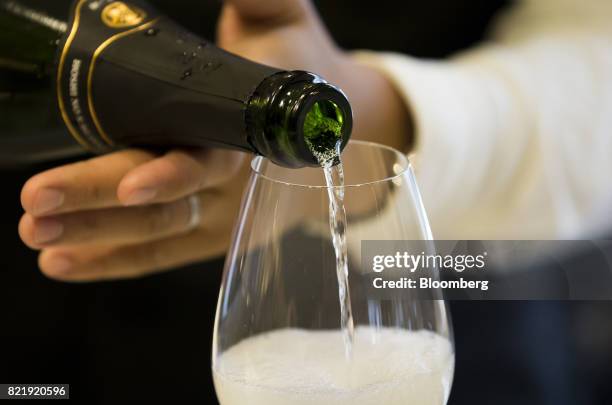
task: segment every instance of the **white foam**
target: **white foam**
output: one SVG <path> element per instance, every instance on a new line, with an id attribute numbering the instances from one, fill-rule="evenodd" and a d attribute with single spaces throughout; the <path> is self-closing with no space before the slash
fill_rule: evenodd
<path id="1" fill-rule="evenodd" d="M 222 405 L 296 405 L 309 404 L 360 405 L 364 404 L 387 405 L 444 405 L 448 399 L 454 366 L 454 357 L 451 344 L 447 339 L 429 331 L 413 332 L 401 329 L 358 327 L 355 331 L 355 339 L 351 361 L 346 359 L 341 331 L 307 331 L 299 329 L 283 329 L 263 334 L 244 340 L 220 355 L 213 372 L 217 394 Z"/>

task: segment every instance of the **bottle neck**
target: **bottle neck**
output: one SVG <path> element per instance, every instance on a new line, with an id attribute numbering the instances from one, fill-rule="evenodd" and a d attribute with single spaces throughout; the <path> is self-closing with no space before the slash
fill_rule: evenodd
<path id="1" fill-rule="evenodd" d="M 142 0 L 104 3 L 96 7 L 100 3 L 90 0 L 77 0 L 68 34 L 62 44 L 58 65 L 58 94 L 59 106 L 66 125 L 75 138 L 90 151 L 101 153 L 127 145 L 149 147 L 225 147 L 249 151 L 254 151 L 247 139 L 244 116 L 247 103 L 254 89 L 265 79 L 280 70 L 251 62 L 222 50 L 184 29 Z"/>
<path id="2" fill-rule="evenodd" d="M 8 27 L 8 34 L 0 37 L 0 77 L 8 77 L 4 72 L 8 63 L 14 65 L 10 72 L 31 75 L 36 81 L 53 82 L 62 119 L 69 131 L 82 147 L 94 153 L 104 153 L 123 146 L 166 147 L 227 147 L 261 154 L 280 165 L 288 167 L 320 166 L 322 154 L 333 149 L 338 142 L 344 147 L 351 132 L 351 113 L 349 104 L 341 92 L 314 74 L 300 71 L 288 72 L 251 62 L 222 50 L 183 29 L 142 0 L 116 1 L 74 0 L 55 0 L 51 2 L 36 0 L 0 0 L 0 25 Z M 8 39 L 20 46 L 2 43 Z M 62 19 L 69 9 L 71 17 Z"/>

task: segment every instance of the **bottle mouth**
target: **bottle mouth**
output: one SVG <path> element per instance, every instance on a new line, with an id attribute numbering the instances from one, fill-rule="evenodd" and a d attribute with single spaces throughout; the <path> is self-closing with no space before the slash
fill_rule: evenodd
<path id="1" fill-rule="evenodd" d="M 335 149 L 338 142 L 341 141 L 341 133 L 344 120 L 343 112 L 340 109 L 334 102 L 327 100 L 322 100 L 314 103 L 306 114 L 304 121 L 303 130 L 304 138 L 311 151 L 316 155 L 318 153 L 325 153 L 331 149 Z"/>
<path id="2" fill-rule="evenodd" d="M 341 90 L 329 84 L 315 74 L 303 71 L 278 72 L 265 79 L 255 91 L 248 103 L 245 117 L 247 124 L 248 141 L 257 153 L 267 157 L 278 165 L 291 168 L 310 167 L 321 167 L 326 154 L 333 156 L 342 151 L 348 142 L 352 128 L 352 112 L 349 102 Z"/>
<path id="3" fill-rule="evenodd" d="M 326 83 L 317 83 L 306 95 L 298 107 L 298 121 L 296 125 L 298 133 L 298 146 L 303 157 L 308 155 L 308 162 L 310 166 L 320 166 L 332 160 L 334 164 L 338 163 L 337 156 L 346 146 L 350 137 L 352 128 L 352 112 L 348 101 L 343 93 L 335 87 Z"/>

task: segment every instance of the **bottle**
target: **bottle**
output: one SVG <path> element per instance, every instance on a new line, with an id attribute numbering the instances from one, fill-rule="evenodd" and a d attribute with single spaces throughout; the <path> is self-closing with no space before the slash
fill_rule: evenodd
<path id="1" fill-rule="evenodd" d="M 72 156 L 82 149 L 98 154 L 129 146 L 155 148 L 184 147 L 216 147 L 231 148 L 263 155 L 277 164 L 287 167 L 317 166 L 321 155 L 348 142 L 352 124 L 351 106 L 342 92 L 314 74 L 302 71 L 285 71 L 252 62 L 222 50 L 182 28 L 142 0 L 117 1 L 109 0 L 0 0 L 0 164 L 42 160 Z"/>

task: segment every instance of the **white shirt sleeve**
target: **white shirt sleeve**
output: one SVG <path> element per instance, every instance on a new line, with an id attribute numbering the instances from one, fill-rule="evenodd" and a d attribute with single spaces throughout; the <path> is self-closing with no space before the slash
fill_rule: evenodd
<path id="1" fill-rule="evenodd" d="M 578 238 L 612 230 L 612 0 L 525 0 L 499 18 L 489 42 L 444 61 L 425 61 L 398 54 L 362 52 L 355 55 L 359 60 L 381 71 L 394 83 L 413 113 L 417 130 L 413 162 L 435 239 L 517 239 Z"/>

